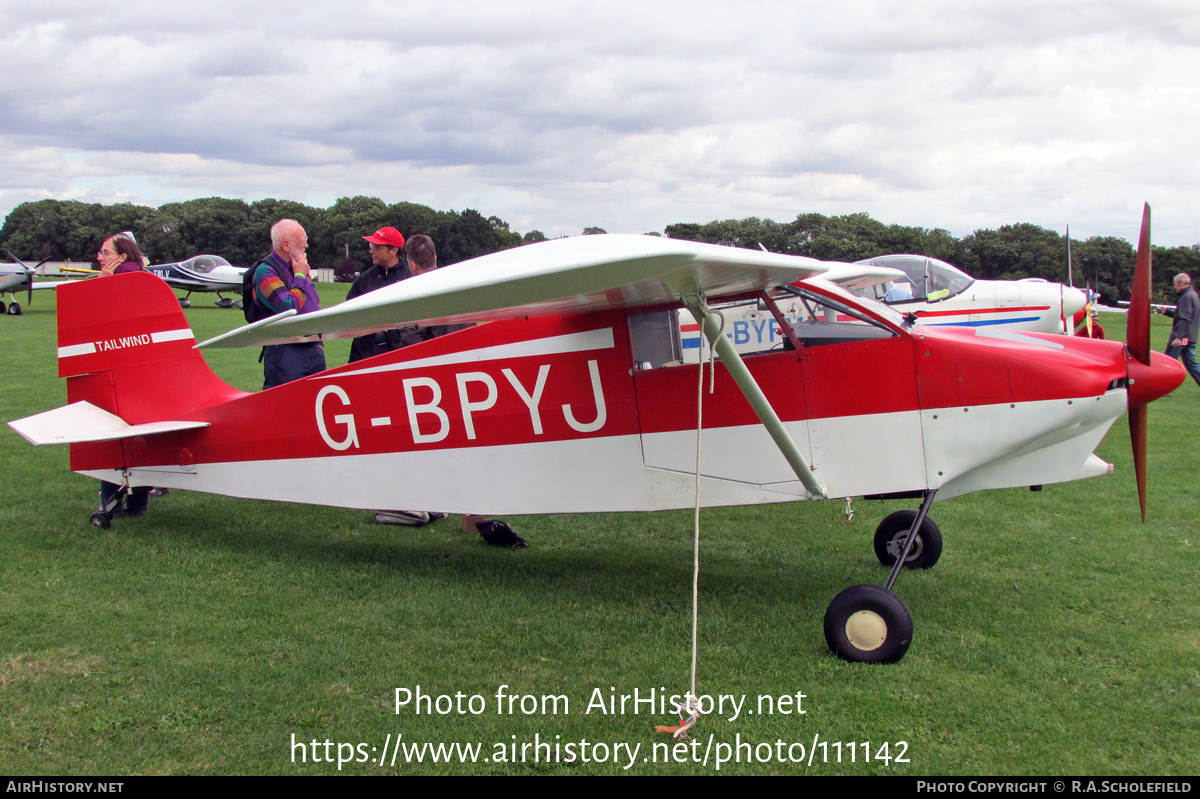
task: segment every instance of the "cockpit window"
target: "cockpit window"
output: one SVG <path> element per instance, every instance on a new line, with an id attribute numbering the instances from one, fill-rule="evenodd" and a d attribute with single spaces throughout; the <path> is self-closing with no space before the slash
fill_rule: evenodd
<path id="1" fill-rule="evenodd" d="M 865 289 L 866 296 L 894 305 L 910 302 L 935 302 L 960 294 L 974 282 L 973 278 L 944 261 L 917 255 L 888 255 L 861 261 L 857 263 L 894 268 L 905 273 L 906 277 Z"/>
<path id="2" fill-rule="evenodd" d="M 206 274 L 210 272 L 218 266 L 230 266 L 229 262 L 220 256 L 206 255 L 198 255 L 182 263 L 181 266 L 194 272 Z"/>
<path id="3" fill-rule="evenodd" d="M 848 295 L 845 302 L 794 286 L 783 286 L 771 292 L 772 301 L 791 328 L 801 348 L 887 338 L 897 335 L 891 330 L 849 304 L 863 301 Z M 684 364 L 694 364 L 709 355 L 708 341 L 701 334 L 700 326 L 686 309 L 629 315 L 629 321 L 636 368 L 642 370 Z M 711 309 L 722 321 L 724 334 L 742 357 L 794 349 L 792 342 L 777 320 L 766 301 L 760 299 L 712 304 Z M 877 310 L 900 325 L 903 318 L 885 306 Z M 830 291 L 841 291 L 835 287 L 829 287 Z"/>

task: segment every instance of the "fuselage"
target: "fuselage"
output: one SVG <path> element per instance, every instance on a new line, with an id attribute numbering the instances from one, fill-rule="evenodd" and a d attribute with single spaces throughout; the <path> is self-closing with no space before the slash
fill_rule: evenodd
<path id="1" fill-rule="evenodd" d="M 94 341 L 95 326 L 60 329 L 60 373 L 69 377 L 69 400 L 87 400 L 134 424 L 173 419 L 205 421 L 210 427 L 117 442 L 72 445 L 72 469 L 103 478 L 241 496 L 360 508 L 412 507 L 495 514 L 642 511 L 689 507 L 694 500 L 698 367 L 683 360 L 677 309 L 623 310 L 489 323 L 251 395 L 236 391 L 216 380 L 195 349 L 173 296 L 138 296 L 147 311 L 114 320 L 104 341 Z M 1110 468 L 1091 453 L 1127 405 L 1125 350 L 1118 343 L 988 329 L 908 327 L 898 313 L 825 284 L 800 284 L 815 315 L 794 327 L 801 347 L 745 355 L 746 364 L 831 497 L 860 496 L 939 489 L 942 498 L 981 489 L 1060 482 L 1103 474 Z M 760 504 L 810 498 L 719 361 L 714 393 L 703 395 L 702 502 L 707 505 Z"/>

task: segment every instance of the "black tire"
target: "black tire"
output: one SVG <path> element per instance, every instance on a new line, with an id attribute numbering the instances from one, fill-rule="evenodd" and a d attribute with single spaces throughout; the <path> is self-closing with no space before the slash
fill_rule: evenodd
<path id="1" fill-rule="evenodd" d="M 6 314 L 7 312 L 7 306 L 1 300 L 0 302 L 0 315 Z"/>
<path id="2" fill-rule="evenodd" d="M 8 307 L 6 313 L 9 315 L 17 316 L 24 315 L 21 306 L 15 302 L 11 302 Z"/>
<path id="3" fill-rule="evenodd" d="M 234 301 L 230 299 L 226 298 L 220 298 L 214 303 L 217 307 L 225 309 L 233 307 Z"/>
<path id="4" fill-rule="evenodd" d="M 879 586 L 867 584 L 853 586 L 842 591 L 828 606 L 824 619 L 824 631 L 827 644 L 835 655 L 850 662 L 873 663 L 896 663 L 905 655 L 912 641 L 913 627 L 911 614 L 901 599 L 891 591 Z"/>
<path id="5" fill-rule="evenodd" d="M 874 537 L 874 547 L 876 556 L 883 565 L 889 567 L 893 566 L 906 536 L 917 516 L 917 512 L 912 510 L 901 510 L 888 515 L 877 527 Z M 905 568 L 914 569 L 929 569 L 937 563 L 942 553 L 943 543 L 940 529 L 927 515 L 917 533 L 917 538 L 905 563 Z M 894 544 L 895 555 L 888 549 Z"/>
<path id="6" fill-rule="evenodd" d="M 94 527 L 102 529 L 109 529 L 111 526 L 111 518 L 110 514 L 103 512 L 95 512 L 90 518 L 90 524 Z"/>

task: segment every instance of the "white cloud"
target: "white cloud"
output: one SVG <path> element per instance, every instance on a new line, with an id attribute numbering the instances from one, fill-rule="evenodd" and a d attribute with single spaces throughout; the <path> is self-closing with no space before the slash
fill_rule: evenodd
<path id="1" fill-rule="evenodd" d="M 676 222 L 755 216 L 787 220 L 802 212 L 866 212 L 884 221 L 950 228 L 955 234 L 1024 220 L 1058 229 L 1070 222 L 1074 233 L 1132 235 L 1143 199 L 1157 206 L 1156 240 L 1175 245 L 1200 240 L 1189 219 L 1200 189 L 1191 143 L 1200 120 L 1196 100 L 1200 14 L 1190 3 L 918 0 L 914 2 L 651 2 L 572 3 L 376 2 L 353 5 L 212 2 L 168 5 L 137 0 L 112 7 L 76 2 L 10 2 L 0 8 L 0 47 L 15 70 L 0 88 L 0 213 L 26 199 L 79 197 L 101 201 L 126 198 L 150 204 L 209 195 L 289 198 L 320 205 L 356 193 L 499 215 L 518 229 L 577 234 L 585 224 L 638 233 Z"/>

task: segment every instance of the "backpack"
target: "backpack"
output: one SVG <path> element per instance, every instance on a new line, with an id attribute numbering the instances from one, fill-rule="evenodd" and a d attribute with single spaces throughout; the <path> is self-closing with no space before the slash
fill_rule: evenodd
<path id="1" fill-rule="evenodd" d="M 268 257 L 264 257 L 242 273 L 242 309 L 247 323 L 252 323 L 273 315 L 274 313 L 260 304 L 256 296 L 254 275 L 260 265 L 267 264 L 285 284 L 290 284 L 288 277 L 281 273 L 274 261 Z"/>

